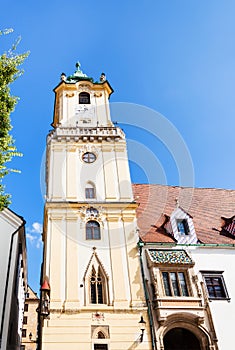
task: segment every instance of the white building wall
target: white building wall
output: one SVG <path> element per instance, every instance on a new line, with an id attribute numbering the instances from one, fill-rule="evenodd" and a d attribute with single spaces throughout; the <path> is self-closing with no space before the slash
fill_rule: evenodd
<path id="1" fill-rule="evenodd" d="M 210 305 L 211 311 L 218 340 L 218 344 L 219 350 L 227 350 L 233 348 L 232 341 L 234 332 L 235 316 L 235 288 L 234 277 L 235 255 L 235 247 L 219 247 L 215 248 L 209 247 L 190 247 L 190 252 L 195 263 L 194 271 L 200 276 L 200 270 L 215 271 L 224 271 L 223 275 L 225 283 L 231 301 L 223 300 L 211 300 Z"/>
<path id="2" fill-rule="evenodd" d="M 10 248 L 11 233 L 14 228 L 5 221 L 0 218 L 0 225 L 2 234 L 1 235 L 1 245 L 0 264 L 1 268 L 0 269 L 0 280 L 3 281 L 6 281 L 7 272 L 8 260 Z M 0 287 L 0 317 L 2 314 L 4 297 L 5 285 L 5 283 L 3 282 L 2 287 L 1 289 Z"/>
<path id="3" fill-rule="evenodd" d="M 7 343 L 10 324 L 14 324 L 13 331 L 18 342 L 18 347 L 21 336 L 21 329 L 23 314 L 23 307 L 25 287 L 27 284 L 26 257 L 25 248 L 25 243 L 21 226 L 24 224 L 23 220 L 10 210 L 4 209 L 0 214 L 1 247 L 0 248 L 0 279 L 1 283 L 0 292 L 0 326 L 2 331 L 1 348 L 3 350 L 7 350 Z M 20 270 L 18 285 L 18 294 L 14 296 L 15 278 L 17 273 L 16 269 L 18 265 Z M 19 242 L 23 243 L 22 244 L 23 255 L 19 256 Z M 21 264 L 22 256 L 24 260 L 23 266 L 21 269 Z M 24 279 L 22 276 L 22 271 L 24 268 Z M 17 302 L 18 309 L 14 308 Z M 13 304 L 13 312 L 11 309 Z"/>

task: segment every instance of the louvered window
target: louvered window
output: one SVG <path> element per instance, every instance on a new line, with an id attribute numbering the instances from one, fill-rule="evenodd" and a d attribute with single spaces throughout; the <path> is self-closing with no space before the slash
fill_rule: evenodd
<path id="1" fill-rule="evenodd" d="M 79 104 L 90 104 L 90 94 L 86 92 L 81 92 L 79 95 Z"/>

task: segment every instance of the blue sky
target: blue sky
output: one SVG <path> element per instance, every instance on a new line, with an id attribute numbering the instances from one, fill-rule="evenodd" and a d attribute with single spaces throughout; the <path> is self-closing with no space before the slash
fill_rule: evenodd
<path id="1" fill-rule="evenodd" d="M 1 29 L 14 27 L 14 33 L 0 39 L 2 51 L 11 46 L 18 36 L 22 37 L 18 52 L 30 51 L 30 55 L 23 67 L 26 73 L 12 86 L 13 93 L 21 98 L 12 116 L 13 132 L 18 150 L 24 154 L 23 158 L 15 159 L 12 165 L 22 170 L 20 174 L 11 174 L 4 180 L 8 190 L 12 195 L 11 209 L 24 217 L 27 223 L 28 249 L 29 281 L 34 289 L 38 289 L 41 246 L 39 241 L 43 214 L 43 197 L 40 186 L 40 170 L 47 134 L 51 127 L 54 98 L 53 88 L 58 84 L 61 72 L 73 74 L 77 59 L 81 62 L 83 71 L 95 79 L 104 71 L 115 92 L 111 98 L 111 102 L 121 102 L 145 106 L 162 114 L 168 121 L 174 125 L 184 140 L 192 159 L 195 177 L 194 184 L 198 187 L 234 188 L 234 164 L 235 84 L 235 1 L 207 0 L 186 0 L 106 1 L 46 1 L 34 2 L 26 0 L 21 2 L 8 0 L 2 3 L 0 17 Z M 185 185 L 179 179 L 177 166 L 174 162 L 174 150 L 170 150 L 160 141 L 150 135 L 153 120 L 146 115 L 146 127 L 148 131 L 123 125 L 129 139 L 136 140 L 154 153 L 163 170 L 165 182 L 171 185 Z M 138 163 L 132 169 L 133 182 L 144 182 L 146 178 Z M 151 173 L 151 182 L 162 182 L 156 170 L 156 178 Z M 115 115 L 115 120 L 123 123 L 123 115 Z"/>

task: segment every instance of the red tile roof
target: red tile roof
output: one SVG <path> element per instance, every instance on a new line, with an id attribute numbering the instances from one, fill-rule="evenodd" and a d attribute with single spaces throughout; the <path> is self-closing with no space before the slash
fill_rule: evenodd
<path id="1" fill-rule="evenodd" d="M 138 225 L 140 230 L 140 235 L 143 241 L 148 242 L 157 242 L 161 243 L 170 242 L 174 242 L 174 238 L 167 234 L 162 227 L 165 219 L 165 215 L 170 216 L 176 207 L 176 199 L 180 207 L 192 216 L 194 225 L 198 239 L 201 243 L 212 244 L 235 244 L 235 238 L 225 236 L 220 234 L 222 224 L 221 217 L 230 218 L 235 215 L 235 190 L 231 190 L 202 188 L 189 188 L 148 184 L 133 184 L 134 198 L 139 205 L 137 212 Z"/>

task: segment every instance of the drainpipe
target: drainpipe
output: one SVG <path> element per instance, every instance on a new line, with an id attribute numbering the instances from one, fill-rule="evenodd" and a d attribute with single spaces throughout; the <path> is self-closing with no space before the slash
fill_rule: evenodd
<path id="1" fill-rule="evenodd" d="M 144 241 L 143 243 L 140 239 L 138 243 L 138 244 L 140 260 L 141 272 L 142 277 L 143 281 L 145 297 L 147 304 L 148 315 L 150 327 L 151 339 L 152 346 L 152 350 L 157 350 L 156 345 L 156 340 L 154 326 L 153 321 L 153 317 L 152 313 L 150 300 L 145 277 L 143 264 L 142 253 L 142 248 L 144 245 Z"/>

